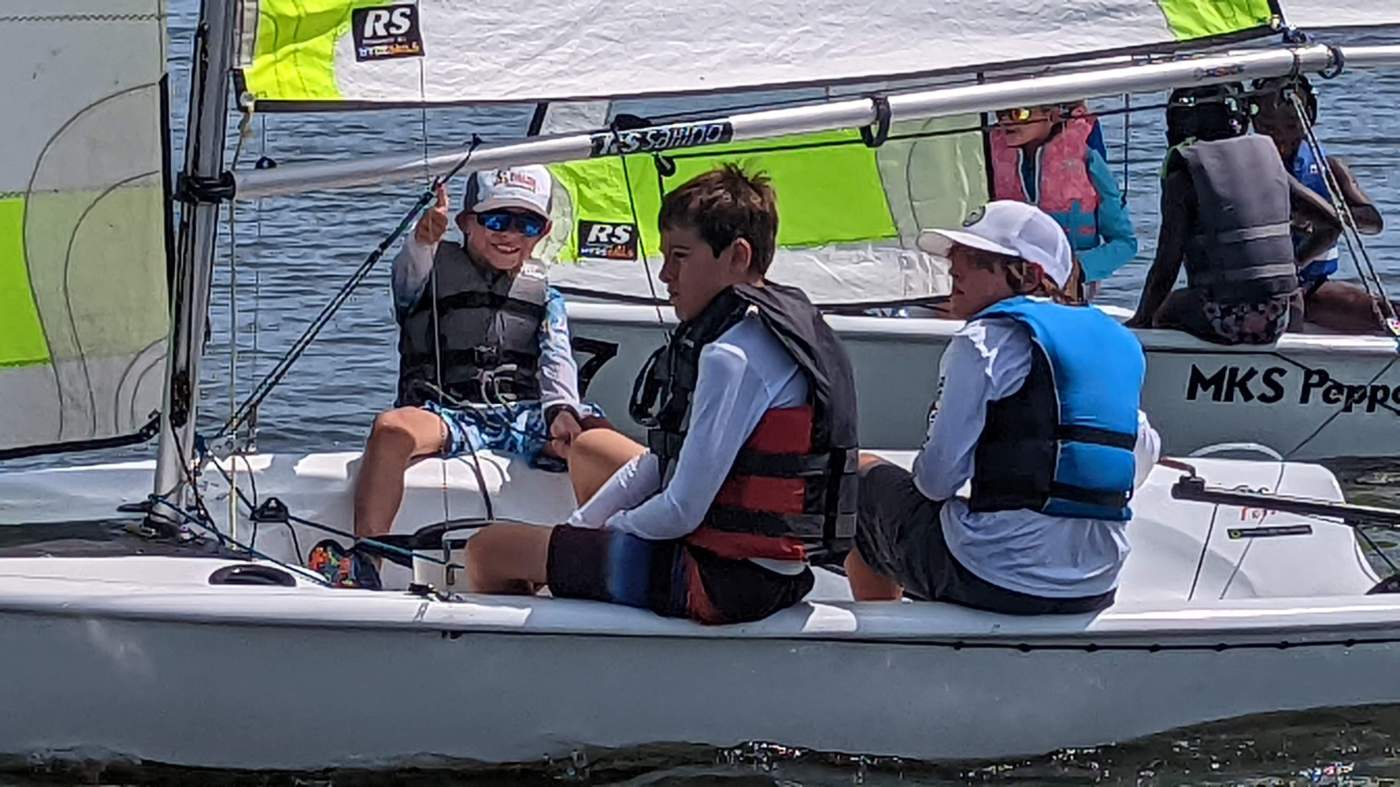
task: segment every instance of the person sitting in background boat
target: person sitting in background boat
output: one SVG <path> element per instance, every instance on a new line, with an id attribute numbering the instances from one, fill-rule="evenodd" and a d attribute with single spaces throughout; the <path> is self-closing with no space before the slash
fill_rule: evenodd
<path id="1" fill-rule="evenodd" d="M 1333 204 L 1326 174 L 1312 147 L 1304 142 L 1306 130 L 1293 103 L 1294 95 L 1300 100 L 1309 126 L 1316 123 L 1318 111 L 1317 98 L 1307 77 L 1299 76 L 1254 81 L 1254 127 L 1273 140 L 1286 168 L 1292 176 L 1321 197 L 1328 206 Z M 1317 258 L 1302 267 L 1298 273 L 1304 297 L 1304 313 L 1307 320 L 1325 328 L 1350 333 L 1374 332 L 1379 329 L 1376 300 L 1362 288 L 1348 282 L 1330 281 L 1339 268 L 1339 247 L 1334 243 Z M 1373 201 L 1363 190 L 1344 161 L 1321 150 L 1328 168 L 1355 220 L 1358 230 L 1364 234 L 1377 234 L 1383 230 L 1383 220 Z M 1294 228 L 1294 245 L 1300 247 L 1308 236 L 1302 228 Z M 1307 226 L 1306 217 L 1299 217 L 1303 229 Z"/>
<path id="2" fill-rule="evenodd" d="M 1177 328 L 1208 341 L 1225 344 L 1262 344 L 1275 342 L 1289 326 L 1301 326 L 1302 304 L 1297 268 L 1320 255 L 1335 241 L 1341 225 L 1321 198 L 1289 176 L 1273 143 L 1266 137 L 1246 134 L 1250 114 L 1238 83 L 1176 90 L 1170 97 L 1167 115 L 1168 156 L 1163 169 L 1160 231 L 1155 256 L 1131 327 Z M 1311 228 L 1296 246 L 1289 227 L 1306 219 Z M 1171 291 L 1184 259 L 1186 266 L 1187 288 Z"/>
<path id="3" fill-rule="evenodd" d="M 633 417 L 650 425 L 648 449 L 609 429 L 580 434 L 570 456 L 571 476 L 580 506 L 566 523 L 552 528 L 501 523 L 483 529 L 467 541 L 467 584 L 476 593 L 528 593 L 546 583 L 553 596 L 601 600 L 712 624 L 757 620 L 800 601 L 815 583 L 807 558 L 848 548 L 855 520 L 856 405 L 851 367 L 842 345 L 801 290 L 764 280 L 775 250 L 778 217 L 775 194 L 765 179 L 728 166 L 698 176 L 665 196 L 659 214 L 664 260 L 660 275 L 681 323 L 644 368 L 634 392 Z"/>
<path id="4" fill-rule="evenodd" d="M 563 297 L 548 285 L 543 267 L 530 256 L 550 228 L 551 175 L 543 165 L 477 172 L 469 176 L 463 211 L 455 218 L 465 243 L 442 240 L 448 225 L 449 204 L 445 186 L 439 189 L 436 206 L 425 213 L 395 259 L 391 275 L 395 316 L 399 326 L 400 371 L 396 407 L 375 417 L 355 485 L 355 536 L 370 538 L 389 532 L 402 500 L 405 470 L 415 460 L 429 456 L 452 457 L 484 448 L 515 453 L 536 464 L 556 462 L 561 470 L 574 439 L 602 414 L 579 400 L 576 362 L 572 354 Z M 364 554 L 327 539 L 312 549 L 309 564 L 336 584 L 378 587 L 374 561 Z"/>
<path id="5" fill-rule="evenodd" d="M 941 360 L 939 393 L 926 439 L 909 472 L 867 454 L 861 457 L 857 543 L 844 564 L 856 600 L 896 600 L 903 594 L 924 600 L 945 601 L 1007 614 L 1081 613 L 1111 605 L 1128 546 L 1125 534 L 1132 491 L 1144 482 L 1158 455 L 1159 439 L 1138 407 L 1145 366 L 1143 351 L 1132 333 L 1095 308 L 1059 304 L 1072 267 L 1070 246 L 1056 222 L 1037 208 L 1015 201 L 995 201 L 961 231 L 926 231 L 918 239 L 921 250 L 951 260 L 953 313 L 969 321 L 952 339 Z M 970 497 L 955 496 L 970 479 Z"/>
<path id="6" fill-rule="evenodd" d="M 989 131 L 995 199 L 1030 202 L 1051 215 L 1066 232 L 1076 257 L 1077 276 L 1070 288 L 1092 296 L 1099 283 L 1132 259 L 1138 248 L 1126 202 L 1103 153 L 1103 141 L 1096 121 L 1082 103 L 1068 106 L 1049 106 L 1002 110 L 997 113 L 998 125 Z"/>

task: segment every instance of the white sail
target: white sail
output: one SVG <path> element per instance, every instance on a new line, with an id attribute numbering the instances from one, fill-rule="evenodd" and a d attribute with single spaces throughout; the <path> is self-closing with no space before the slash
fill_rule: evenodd
<path id="1" fill-rule="evenodd" d="M 1116 52 L 1163 50 L 1267 32 L 1276 20 L 1270 0 L 1079 0 L 1071 4 L 1055 0 L 820 0 L 756 3 L 745 0 L 657 4 L 635 0 L 568 0 L 524 6 L 448 0 L 424 0 L 368 6 L 361 0 L 321 0 L 312 14 L 296 0 L 241 0 L 240 77 L 264 108 L 322 108 L 429 103 L 511 102 L 718 92 L 777 86 L 820 85 L 974 69 L 1014 63 L 1072 60 Z"/>
<path id="2" fill-rule="evenodd" d="M 159 406 L 167 329 L 165 174 L 163 148 L 164 4 L 156 0 L 8 0 L 0 14 L 0 94 L 6 95 L 5 144 L 0 146 L 0 403 L 0 456 L 68 444 L 101 444 L 131 436 L 146 427 Z"/>
<path id="3" fill-rule="evenodd" d="M 1304 31 L 1317 31 L 1338 28 L 1350 28 L 1388 26 L 1400 26 L 1400 2 L 1389 0 L 1385 2 L 1367 2 L 1363 0 L 1284 0 L 1284 9 L 1287 23 Z"/>

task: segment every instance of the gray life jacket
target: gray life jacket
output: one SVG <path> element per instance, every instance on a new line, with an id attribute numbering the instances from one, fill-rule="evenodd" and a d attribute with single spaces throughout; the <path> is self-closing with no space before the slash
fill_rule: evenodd
<path id="1" fill-rule="evenodd" d="M 1297 269 L 1290 228 L 1291 206 L 1288 176 L 1273 141 L 1261 135 L 1248 135 L 1229 139 L 1194 143 L 1178 150 L 1189 169 L 1198 203 L 1196 234 L 1186 240 L 1185 252 L 1188 286 L 1209 290 L 1225 300 L 1245 300 L 1290 292 L 1297 288 Z"/>
<path id="2" fill-rule="evenodd" d="M 486 270 L 470 260 L 459 243 L 441 241 L 432 262 L 436 285 L 430 278 L 414 307 L 401 317 L 399 346 L 400 370 L 397 406 L 414 406 L 437 400 L 436 385 L 451 397 L 466 402 L 479 403 L 540 398 L 537 374 L 540 353 L 539 332 L 546 315 L 547 283 L 543 267 L 529 260 L 516 275 Z M 442 365 L 440 378 L 437 363 L 440 356 Z"/>

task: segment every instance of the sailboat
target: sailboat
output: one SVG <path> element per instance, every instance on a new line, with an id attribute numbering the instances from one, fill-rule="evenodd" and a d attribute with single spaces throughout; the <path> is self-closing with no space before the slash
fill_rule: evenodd
<path id="1" fill-rule="evenodd" d="M 754 739 L 817 750 L 933 759 L 1001 757 L 1122 740 L 1200 722 L 1282 710 L 1400 702 L 1391 674 L 1400 656 L 1400 604 L 1365 558 L 1354 525 L 1372 514 L 1343 507 L 1337 480 L 1321 466 L 1205 457 L 1156 468 L 1137 497 L 1118 603 L 1100 615 L 1012 618 L 938 604 L 853 604 L 841 578 L 823 571 L 807 601 L 761 622 L 713 628 L 592 602 L 463 594 L 460 553 L 473 525 L 492 517 L 545 524 L 560 521 L 574 505 L 566 479 L 483 450 L 475 462 L 426 460 L 410 470 L 385 592 L 331 589 L 299 565 L 312 541 L 348 525 L 357 452 L 213 455 L 195 430 L 200 353 L 220 203 L 291 191 L 406 179 L 457 168 L 609 159 L 636 144 L 649 153 L 856 128 L 878 143 L 886 125 L 1094 95 L 1335 68 L 1343 49 L 1301 44 L 1183 58 L 1174 53 L 1274 31 L 1278 6 L 1253 0 L 1200 5 L 1122 0 L 1098 5 L 1115 31 L 1112 50 L 1091 33 L 1058 35 L 1037 64 L 1018 61 L 1015 53 L 1063 20 L 1007 3 L 978 3 L 959 39 L 930 46 L 953 13 L 910 2 L 805 4 L 800 15 L 761 14 L 743 3 L 690 4 L 663 16 L 624 0 L 538 7 L 539 18 L 475 12 L 468 43 L 448 1 L 375 7 L 329 0 L 313 15 L 302 2 L 204 0 L 196 35 L 186 158 L 179 178 L 168 182 L 162 4 L 157 0 L 25 2 L 0 22 L 0 54 L 31 113 L 2 155 L 11 243 L 0 272 L 30 286 L 5 290 L 7 330 L 0 339 L 0 438 L 10 456 L 159 441 L 154 460 L 0 472 L 0 615 L 7 673 L 0 690 L 0 756 L 32 762 L 74 757 L 241 769 L 297 769 L 526 762 L 669 742 L 722 747 Z M 224 172 L 229 75 L 247 92 L 291 90 L 323 109 L 399 103 L 575 100 L 940 77 L 977 65 L 1040 66 L 1144 51 L 1163 57 L 973 84 L 918 88 L 634 128 L 609 127 L 441 152 L 410 162 L 395 156 Z M 580 303 L 571 313 L 579 335 L 618 346 L 593 383 L 606 393 L 610 367 L 653 345 L 668 317 L 651 304 Z M 935 365 L 939 324 L 832 317 L 860 358 L 920 344 L 929 350 L 900 374 Z M 516 24 L 566 31 L 577 47 L 500 47 L 500 60 L 462 56 L 483 40 L 521 42 Z M 736 34 L 678 51 L 665 31 L 723 25 Z M 1349 62 L 1395 63 L 1396 48 L 1350 48 Z M 178 201 L 178 230 L 159 232 Z M 907 465 L 912 454 L 890 447 L 883 455 Z"/>

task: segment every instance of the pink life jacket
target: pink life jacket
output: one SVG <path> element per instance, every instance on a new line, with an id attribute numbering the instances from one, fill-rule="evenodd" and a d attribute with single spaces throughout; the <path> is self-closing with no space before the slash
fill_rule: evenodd
<path id="1" fill-rule="evenodd" d="M 1101 200 L 1087 169 L 1088 139 L 1093 129 L 1094 117 L 1087 114 L 1078 114 L 1062 122 L 1061 128 L 1042 145 L 1039 151 L 1039 178 L 1036 205 L 1051 215 L 1065 228 L 1073 246 L 1078 249 L 1097 244 L 1097 227 L 1095 216 Z M 990 131 L 991 156 L 996 199 L 1007 199 L 1030 202 L 1021 175 L 1022 149 L 1012 147 L 1006 143 L 1005 130 L 993 127 Z"/>

